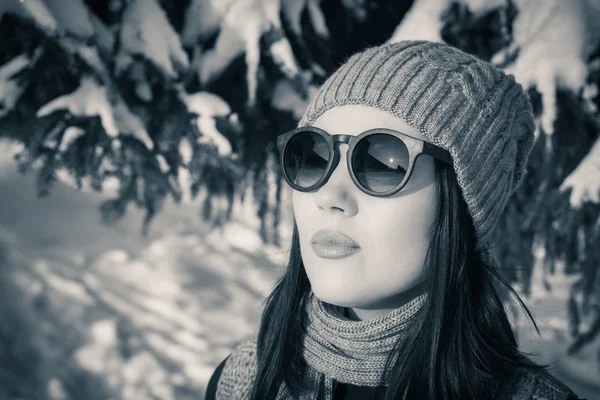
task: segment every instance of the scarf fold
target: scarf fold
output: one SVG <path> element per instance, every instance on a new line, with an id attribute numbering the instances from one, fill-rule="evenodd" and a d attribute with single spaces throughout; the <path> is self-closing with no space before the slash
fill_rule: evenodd
<path id="1" fill-rule="evenodd" d="M 307 333 L 303 340 L 303 356 L 308 365 L 307 378 L 312 391 L 301 397 L 300 400 L 315 400 L 319 398 L 317 389 L 324 387 L 324 399 L 333 400 L 333 380 L 343 383 L 371 387 L 380 385 L 387 358 L 396 342 L 404 336 L 404 330 L 414 320 L 415 316 L 426 300 L 427 294 L 422 294 L 399 308 L 379 317 L 364 321 L 354 321 L 344 315 L 344 308 L 320 301 L 311 290 L 305 305 L 308 320 Z M 286 386 L 282 384 L 276 400 L 286 400 L 291 398 Z"/>

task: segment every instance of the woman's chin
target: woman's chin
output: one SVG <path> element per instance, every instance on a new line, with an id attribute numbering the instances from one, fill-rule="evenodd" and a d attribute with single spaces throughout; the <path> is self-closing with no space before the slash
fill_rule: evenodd
<path id="1" fill-rule="evenodd" d="M 323 302 L 342 307 L 356 307 L 364 303 L 365 299 L 361 288 L 357 287 L 356 282 L 352 285 L 345 284 L 343 281 L 337 280 L 339 281 L 321 280 L 317 279 L 317 282 L 311 281 L 312 289 L 316 297 Z"/>

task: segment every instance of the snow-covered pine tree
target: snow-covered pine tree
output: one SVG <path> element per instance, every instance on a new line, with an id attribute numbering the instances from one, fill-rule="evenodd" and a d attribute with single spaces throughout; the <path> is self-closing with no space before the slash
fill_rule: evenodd
<path id="1" fill-rule="evenodd" d="M 529 90 L 538 118 L 537 138 L 526 179 L 509 206 L 495 250 L 507 278 L 518 283 L 524 294 L 548 289 L 557 290 L 561 282 L 574 282 L 568 296 L 574 352 L 600 334 L 600 246 L 600 148 L 599 129 L 600 37 L 598 0 L 412 0 L 190 0 L 176 3 L 163 0 L 1 0 L 0 9 L 0 136 L 14 139 L 22 145 L 18 160 L 23 170 L 36 167 L 39 194 L 48 194 L 53 181 L 59 178 L 96 190 L 115 190 L 116 196 L 101 208 L 106 222 L 120 218 L 131 203 L 147 210 L 145 229 L 168 195 L 179 201 L 205 193 L 204 217 L 218 215 L 221 222 L 230 214 L 233 199 L 251 185 L 262 223 L 261 234 L 266 241 L 277 243 L 281 188 L 273 143 L 277 134 L 294 127 L 312 93 L 334 69 L 351 54 L 368 46 L 403 39 L 442 40 L 507 69 Z M 230 206 L 214 210 L 219 198 Z"/>
<path id="2" fill-rule="evenodd" d="M 569 353 L 576 353 L 600 335 L 600 250 L 597 245 L 600 241 L 600 123 L 598 86 L 600 82 L 600 28 L 594 19 L 600 17 L 600 1 L 580 0 L 570 2 L 554 1 L 546 2 L 521 0 L 507 3 L 500 1 L 490 9 L 491 2 L 466 1 L 461 4 L 455 3 L 445 11 L 442 36 L 447 42 L 502 66 L 529 90 L 537 119 L 536 143 L 532 152 L 525 181 L 511 201 L 499 233 L 499 244 L 495 251 L 509 280 L 516 281 L 525 295 L 542 296 L 548 291 L 568 290 L 569 329 L 572 335 Z"/>

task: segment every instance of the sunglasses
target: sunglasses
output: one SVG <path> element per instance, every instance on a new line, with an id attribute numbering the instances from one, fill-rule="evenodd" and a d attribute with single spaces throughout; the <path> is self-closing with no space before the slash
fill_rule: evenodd
<path id="1" fill-rule="evenodd" d="M 416 159 L 423 153 L 449 164 L 453 164 L 450 153 L 445 149 L 395 130 L 380 128 L 370 129 L 356 136 L 350 135 L 332 135 L 319 128 L 309 126 L 296 129 L 278 136 L 277 141 L 284 178 L 293 189 L 303 192 L 315 191 L 325 184 L 339 163 L 340 158 L 339 145 L 338 151 L 334 151 L 335 143 L 344 143 L 350 145 L 347 154 L 347 164 L 350 175 L 356 186 L 365 193 L 377 197 L 390 196 L 400 191 L 407 183 L 412 173 Z"/>

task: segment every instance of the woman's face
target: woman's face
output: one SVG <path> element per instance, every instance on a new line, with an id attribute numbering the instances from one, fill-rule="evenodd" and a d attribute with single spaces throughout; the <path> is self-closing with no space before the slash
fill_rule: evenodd
<path id="1" fill-rule="evenodd" d="M 341 144 L 340 161 L 327 183 L 317 191 L 308 193 L 293 191 L 293 209 L 298 229 L 303 262 L 314 293 L 321 301 L 349 308 L 350 317 L 364 320 L 384 314 L 403 305 L 421 292 L 425 257 L 428 246 L 428 232 L 434 220 L 437 209 L 437 195 L 434 160 L 425 154 L 417 159 L 411 178 L 402 190 L 391 197 L 379 198 L 368 195 L 355 186 L 347 169 L 346 156 L 348 145 Z M 421 133 L 402 119 L 372 107 L 360 105 L 344 105 L 329 110 L 320 116 L 313 125 L 331 134 L 349 134 L 355 136 L 366 130 L 374 128 L 390 128 L 423 140 Z M 349 237 L 361 247 L 343 258 L 329 258 L 313 248 L 313 235 L 322 230 L 337 231 Z"/>

